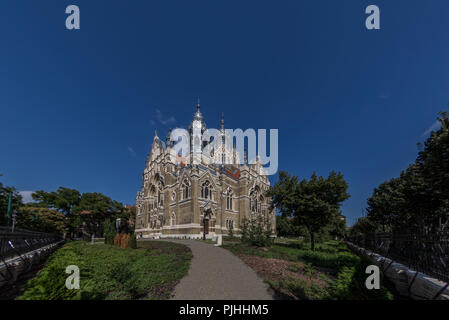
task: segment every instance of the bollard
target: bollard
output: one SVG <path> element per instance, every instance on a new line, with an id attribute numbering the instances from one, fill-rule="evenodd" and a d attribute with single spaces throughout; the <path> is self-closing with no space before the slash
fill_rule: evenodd
<path id="1" fill-rule="evenodd" d="M 221 246 L 222 244 L 222 235 L 218 235 L 217 238 L 217 244 L 216 242 L 215 246 Z"/>

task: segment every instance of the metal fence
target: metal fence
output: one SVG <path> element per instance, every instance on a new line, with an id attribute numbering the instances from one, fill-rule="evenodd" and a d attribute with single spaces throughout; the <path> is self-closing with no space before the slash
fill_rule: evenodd
<path id="1" fill-rule="evenodd" d="M 0 259 L 4 261 L 11 258 L 20 256 L 31 251 L 41 248 L 45 246 L 62 240 L 62 236 L 58 235 L 32 231 L 21 229 L 16 229 L 12 233 L 10 227 L 0 227 Z"/>
<path id="2" fill-rule="evenodd" d="M 403 264 L 414 270 L 424 273 L 446 282 L 449 282 L 449 232 L 419 233 L 406 233 L 401 234 L 391 233 L 385 233 L 369 234 L 361 236 L 350 237 L 348 240 L 357 245 Z"/>

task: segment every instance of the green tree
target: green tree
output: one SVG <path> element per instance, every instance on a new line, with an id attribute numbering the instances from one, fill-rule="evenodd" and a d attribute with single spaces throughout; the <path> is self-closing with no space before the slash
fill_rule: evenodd
<path id="1" fill-rule="evenodd" d="M 418 155 L 415 166 L 419 167 L 421 178 L 426 192 L 427 201 L 422 204 L 420 215 L 425 214 L 425 225 L 435 229 L 447 228 L 449 223 L 449 158 L 449 111 L 444 111 L 439 113 L 439 117 L 437 118 L 441 125 L 440 129 L 431 133 L 430 137 L 425 141 L 423 150 Z M 418 196 L 424 193 L 423 188 L 418 190 Z M 421 215 L 420 220 L 423 220 Z"/>
<path id="2" fill-rule="evenodd" d="M 394 222 L 394 217 L 402 208 L 405 200 L 403 192 L 403 180 L 396 178 L 395 178 L 383 183 L 374 189 L 373 195 L 368 200 L 367 213 L 372 222 L 379 224 L 384 232 L 390 230 Z"/>
<path id="3" fill-rule="evenodd" d="M 345 237 L 347 232 L 346 222 L 342 215 L 340 214 L 333 214 L 328 224 L 323 228 L 324 234 L 330 236 L 334 238 L 340 238 L 340 239 Z"/>
<path id="4" fill-rule="evenodd" d="M 352 226 L 350 227 L 348 232 L 350 237 L 360 236 L 379 231 L 379 224 L 375 222 L 371 219 L 368 217 L 363 217 L 358 219 L 356 223 Z"/>
<path id="5" fill-rule="evenodd" d="M 7 216 L 8 201 L 9 199 L 9 195 L 12 191 L 12 209 L 13 211 L 17 211 L 19 207 L 23 205 L 22 201 L 22 197 L 14 187 L 10 187 L 4 186 L 0 181 L 0 225 L 7 225 L 8 223 Z"/>
<path id="6" fill-rule="evenodd" d="M 249 218 L 242 219 L 242 225 L 241 240 L 250 244 L 256 246 L 262 247 L 271 245 L 273 240 L 272 235 L 272 226 L 269 218 L 265 218 L 263 215 L 259 214 Z"/>
<path id="7" fill-rule="evenodd" d="M 32 194 L 32 198 L 37 202 L 33 206 L 48 208 L 57 210 L 65 215 L 66 222 L 66 226 L 70 236 L 83 224 L 78 214 L 74 213 L 75 208 L 79 206 L 81 198 L 81 193 L 77 190 L 63 187 L 59 187 L 56 192 L 46 192 L 42 190 L 38 190 Z"/>
<path id="8" fill-rule="evenodd" d="M 42 232 L 59 234 L 63 234 L 66 228 L 64 215 L 60 212 L 56 210 L 52 209 L 36 207 L 24 207 L 19 208 L 18 213 L 16 219 L 16 224 L 18 228 L 22 228 Z"/>
<path id="9" fill-rule="evenodd" d="M 43 207 L 52 208 L 58 210 L 66 215 L 70 215 L 75 207 L 79 205 L 81 198 L 80 191 L 63 187 L 59 187 L 56 192 L 46 192 L 42 190 L 38 190 L 32 194 L 32 198 L 36 201 L 37 205 Z"/>
<path id="10" fill-rule="evenodd" d="M 291 237 L 308 236 L 307 231 L 308 230 L 304 230 L 303 226 L 299 226 L 295 223 L 294 219 L 290 217 L 286 217 L 281 215 L 277 215 L 276 218 L 276 227 L 277 235 L 283 237 Z"/>
<path id="11" fill-rule="evenodd" d="M 268 194 L 273 200 L 272 205 L 278 208 L 284 217 L 294 217 L 297 223 L 306 227 L 310 235 L 311 249 L 315 250 L 315 236 L 330 222 L 334 215 L 340 215 L 340 207 L 343 201 L 350 197 L 347 192 L 348 186 L 341 173 L 331 172 L 327 178 L 319 177 L 314 173 L 309 180 L 304 179 L 300 181 L 296 176 L 290 176 L 286 171 L 280 171 L 279 176 L 279 181 L 268 190 Z"/>
<path id="12" fill-rule="evenodd" d="M 372 196 L 368 200 L 367 212 L 370 222 L 380 225 L 383 231 L 403 232 L 412 233 L 417 232 L 430 234 L 448 228 L 449 220 L 448 214 L 449 208 L 449 111 L 440 112 L 438 119 L 441 124 L 441 128 L 431 134 L 421 146 L 422 150 L 418 154 L 417 160 L 405 170 L 401 172 L 400 176 L 385 182 L 375 189 Z"/>
<path id="13" fill-rule="evenodd" d="M 85 230 L 92 234 L 101 234 L 104 222 L 107 217 L 113 219 L 119 204 L 107 196 L 101 193 L 82 193 L 80 200 L 79 205 L 74 208 L 74 212 L 81 220 L 84 224 Z"/>

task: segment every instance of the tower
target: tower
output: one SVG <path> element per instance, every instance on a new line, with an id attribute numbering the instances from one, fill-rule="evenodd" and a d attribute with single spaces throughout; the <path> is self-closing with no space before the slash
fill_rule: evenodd
<path id="1" fill-rule="evenodd" d="M 202 140 L 202 135 L 206 129 L 206 125 L 204 121 L 204 118 L 200 110 L 200 101 L 198 100 L 197 106 L 197 110 L 194 115 L 193 120 L 189 128 L 190 140 L 190 148 L 191 158 L 195 159 L 194 162 L 197 163 L 201 162 L 201 156 L 203 143 Z"/>

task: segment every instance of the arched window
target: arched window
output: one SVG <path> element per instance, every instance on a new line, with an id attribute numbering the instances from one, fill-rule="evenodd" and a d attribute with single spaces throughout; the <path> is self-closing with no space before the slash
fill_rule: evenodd
<path id="1" fill-rule="evenodd" d="M 260 194 L 259 203 L 260 201 L 258 211 L 260 213 L 265 213 L 265 205 L 264 200 L 265 200 L 262 194 L 261 196 Z"/>
<path id="2" fill-rule="evenodd" d="M 233 210 L 233 194 L 232 189 L 228 188 L 226 193 L 226 197 L 227 201 L 226 202 L 226 206 L 227 210 Z"/>
<path id="3" fill-rule="evenodd" d="M 176 225 L 176 216 L 175 212 L 172 212 L 170 223 L 171 227 L 172 226 Z"/>
<path id="4" fill-rule="evenodd" d="M 263 200 L 263 196 L 260 196 L 259 198 L 259 192 L 260 190 L 258 186 L 256 186 L 250 193 L 250 211 L 256 213 L 260 213 L 261 209 L 261 203 Z"/>
<path id="5" fill-rule="evenodd" d="M 150 187 L 150 197 L 153 197 L 155 195 L 156 191 L 156 189 L 154 185 L 152 184 Z"/>
<path id="6" fill-rule="evenodd" d="M 234 223 L 232 222 L 235 222 L 231 219 L 227 219 L 226 222 L 226 229 L 228 229 L 229 230 L 234 228 Z"/>
<path id="7" fill-rule="evenodd" d="M 164 187 L 162 183 L 160 181 L 158 184 L 158 193 L 157 202 L 158 206 L 163 206 L 164 204 L 164 196 L 163 189 Z"/>
<path id="8" fill-rule="evenodd" d="M 201 186 L 201 198 L 213 200 L 213 190 L 209 181 L 205 181 Z"/>
<path id="9" fill-rule="evenodd" d="M 182 195 L 183 199 L 187 199 L 189 198 L 191 194 L 190 187 L 190 183 L 186 178 L 183 182 L 182 187 Z"/>

